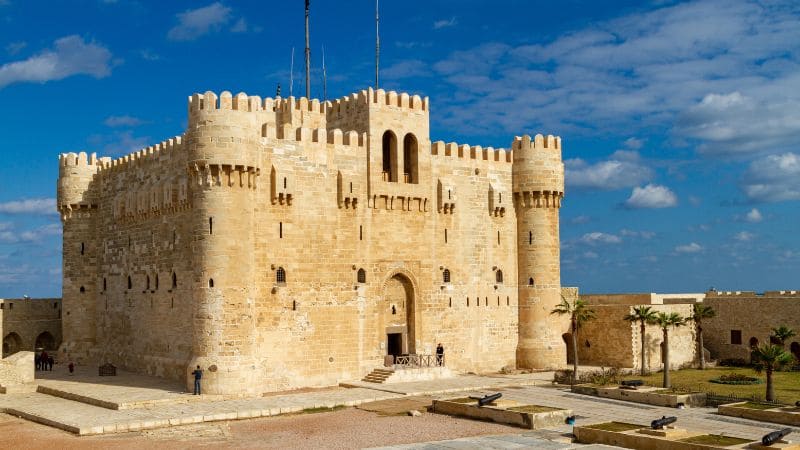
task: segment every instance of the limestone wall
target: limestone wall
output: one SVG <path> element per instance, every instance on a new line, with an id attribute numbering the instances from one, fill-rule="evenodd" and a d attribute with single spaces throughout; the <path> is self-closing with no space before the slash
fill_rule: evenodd
<path id="1" fill-rule="evenodd" d="M 35 351 L 37 347 L 37 337 L 40 345 L 51 346 L 49 350 L 53 350 L 60 345 L 62 338 L 61 299 L 57 298 L 35 299 L 0 299 L 0 315 L 2 322 L 0 333 L 3 337 L 3 355 L 7 356 L 18 351 Z"/>
<path id="2" fill-rule="evenodd" d="M 771 329 L 783 325 L 800 332 L 800 291 L 769 291 L 759 295 L 753 292 L 734 292 L 712 291 L 706 293 L 704 303 L 712 307 L 716 312 L 716 316 L 704 325 L 704 345 L 711 353 L 712 358 L 717 359 L 740 358 L 748 361 L 750 357 L 750 343 L 753 338 L 760 345 L 769 342 Z M 786 350 L 793 351 L 800 358 L 800 339 L 796 335 L 786 343 Z M 741 343 L 732 343 L 732 331 L 738 331 L 741 338 Z"/>
<path id="3" fill-rule="evenodd" d="M 610 367 L 640 368 L 641 340 L 640 326 L 623 320 L 624 316 L 632 311 L 632 305 L 606 305 L 590 303 L 590 307 L 596 312 L 597 318 L 587 323 L 579 332 L 579 360 L 581 364 Z M 670 366 L 675 369 L 691 363 L 696 359 L 695 331 L 692 325 L 669 329 L 670 353 Z M 646 369 L 651 370 L 659 370 L 663 367 L 661 349 L 664 334 L 657 325 L 647 325 L 645 341 L 646 349 Z M 685 318 L 691 314 L 692 306 L 687 304 L 681 305 L 651 305 L 655 312 L 676 312 Z"/>
<path id="4" fill-rule="evenodd" d="M 333 102 L 321 103 L 304 99 L 263 99 L 243 94 L 195 94 L 189 100 L 189 124 L 184 135 L 117 160 L 101 159 L 89 184 L 81 175 L 73 182 L 93 192 L 73 207 L 78 190 L 68 181 L 62 182 L 65 201 L 60 203 L 64 222 L 64 305 L 67 330 L 75 338 L 66 349 L 77 357 L 111 362 L 124 368 L 180 379 L 197 363 L 205 369 L 209 389 L 218 392 L 264 391 L 333 384 L 360 377 L 384 362 L 390 332 L 403 334 L 402 352 L 433 354 L 437 343 L 443 343 L 448 367 L 457 371 L 487 371 L 515 365 L 518 337 L 518 232 L 512 197 L 512 151 L 429 141 L 428 99 L 370 89 Z M 550 258 L 539 263 L 553 274 L 543 274 L 543 287 L 559 293 L 557 208 L 549 213 Z M 383 147 L 391 139 L 391 166 L 385 172 Z M 555 331 L 555 351 L 563 355 L 559 329 Z"/>

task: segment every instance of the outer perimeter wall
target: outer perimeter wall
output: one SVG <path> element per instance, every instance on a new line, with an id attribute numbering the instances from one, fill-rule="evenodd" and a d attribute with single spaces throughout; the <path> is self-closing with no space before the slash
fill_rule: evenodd
<path id="1" fill-rule="evenodd" d="M 129 369 L 178 379 L 186 377 L 197 361 L 207 373 L 204 379 L 219 393 L 259 392 L 331 384 L 360 377 L 382 364 L 387 353 L 433 354 L 438 342 L 444 345 L 447 367 L 463 371 L 487 371 L 515 365 L 518 325 L 515 209 L 511 203 L 511 153 L 504 150 L 429 142 L 427 99 L 370 90 L 327 104 L 302 100 L 207 94 L 192 96 L 186 135 L 114 161 L 72 154 L 63 156 L 58 202 L 64 222 L 64 264 L 65 352 L 88 361 L 107 361 Z"/>

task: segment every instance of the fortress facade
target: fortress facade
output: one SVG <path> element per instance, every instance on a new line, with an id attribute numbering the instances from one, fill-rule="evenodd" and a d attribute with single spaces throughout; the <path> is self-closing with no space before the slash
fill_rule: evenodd
<path id="1" fill-rule="evenodd" d="M 564 184 L 560 137 L 514 137 L 509 150 L 429 141 L 429 99 L 370 89 L 333 101 L 207 93 L 190 96 L 185 134 L 118 159 L 71 153 L 59 156 L 58 207 L 63 223 L 63 356 L 79 361 L 106 362 L 144 373 L 186 380 L 196 364 L 205 369 L 204 393 L 244 394 L 330 384 L 359 378 L 384 363 L 386 355 L 434 353 L 437 343 L 444 344 L 447 367 L 457 371 L 490 371 L 504 367 L 551 368 L 565 364 L 567 319 L 549 313 L 561 301 L 559 219 Z"/>

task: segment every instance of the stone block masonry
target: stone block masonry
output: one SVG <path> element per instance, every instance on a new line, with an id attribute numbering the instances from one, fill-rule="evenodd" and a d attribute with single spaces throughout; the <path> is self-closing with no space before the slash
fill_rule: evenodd
<path id="1" fill-rule="evenodd" d="M 509 366 L 551 369 L 567 361 L 562 337 L 568 323 L 548 313 L 561 299 L 558 213 L 564 193 L 560 138 L 543 135 L 515 137 L 510 150 L 430 142 L 428 98 L 368 89 L 331 102 L 212 93 L 194 94 L 188 99 L 188 129 L 180 136 L 115 160 L 74 153 L 60 155 L 58 206 L 64 228 L 63 258 L 64 338 L 61 353 L 76 360 L 110 362 L 122 368 L 192 382 L 189 374 L 198 364 L 204 372 L 203 385 L 207 393 L 244 395 L 357 380 L 383 363 L 385 356 L 411 353 L 432 355 L 438 343 L 443 343 L 448 368 L 457 371 L 487 371 Z"/>

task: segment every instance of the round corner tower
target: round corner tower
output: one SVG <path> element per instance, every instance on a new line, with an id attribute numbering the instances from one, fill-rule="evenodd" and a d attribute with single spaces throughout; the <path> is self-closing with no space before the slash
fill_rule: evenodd
<path id="1" fill-rule="evenodd" d="M 257 278 L 254 236 L 257 180 L 261 163 L 260 143 L 262 118 L 259 98 L 225 92 L 218 97 L 212 91 L 189 97 L 189 117 L 185 140 L 190 184 L 188 190 L 192 206 L 192 272 L 184 275 L 186 294 L 193 304 L 193 334 L 192 353 L 186 372 L 187 387 L 194 383 L 190 374 L 198 364 L 203 371 L 203 394 L 256 393 L 260 367 L 255 359 Z"/>
<path id="2" fill-rule="evenodd" d="M 536 135 L 532 140 L 529 135 L 514 139 L 512 173 L 513 195 L 517 221 L 518 292 L 519 310 L 517 364 L 519 368 L 556 368 L 566 362 L 566 352 L 562 334 L 566 329 L 567 323 L 563 317 L 551 315 L 551 311 L 561 302 L 559 212 L 564 190 L 564 167 L 561 156 L 561 142 L 560 137 Z"/>
<path id="3" fill-rule="evenodd" d="M 95 304 L 97 251 L 94 240 L 94 216 L 97 208 L 95 192 L 98 172 L 101 163 L 94 154 L 88 155 L 84 152 L 60 154 L 59 159 L 59 175 L 57 185 L 57 207 L 62 221 L 63 231 L 62 250 L 63 266 L 62 275 L 63 341 L 59 350 L 63 356 L 81 362 L 91 358 L 90 354 L 94 347 L 96 338 L 95 317 Z"/>

